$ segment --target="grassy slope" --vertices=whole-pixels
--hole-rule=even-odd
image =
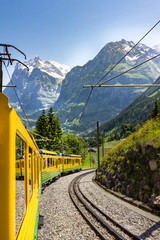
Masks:
[[[146,122],[143,127],[136,132],[132,134],[123,141],[119,143],[116,147],[112,148],[105,157],[105,158],[101,166],[102,175],[107,176],[108,179],[108,174],[116,177],[119,181],[117,185],[114,185],[114,190],[119,191],[126,193],[127,189],[125,187],[130,185],[130,190],[129,195],[135,198],[140,200],[149,199],[153,195],[160,196],[160,115],[155,119],[153,119]],[[153,172],[150,167],[150,161],[155,159],[157,167]]]
[[[85,152],[86,156],[83,162],[82,167],[83,169],[92,167],[96,167],[98,166],[91,161],[91,165],[90,162],[90,153],[88,153],[88,149],[85,149]],[[108,142],[104,143],[104,152],[105,154],[119,143],[121,142],[119,141],[110,141],[112,142]],[[104,160],[103,159],[102,152],[102,146],[100,146],[100,161]],[[94,153],[94,155],[96,159],[97,162],[97,153]],[[91,153],[91,158],[92,160],[93,153]],[[96,147],[95,149],[97,149]]]

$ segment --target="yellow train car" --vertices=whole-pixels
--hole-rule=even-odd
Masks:
[[[77,171],[82,169],[82,159],[80,155],[65,155],[67,156],[63,156],[63,173]]]
[[[33,141],[30,135],[23,125],[13,108],[8,107],[8,98],[4,94],[0,93],[0,139],[0,153],[1,155],[0,162],[0,227],[1,239],[6,240],[23,240],[21,239],[29,240],[37,238],[37,232],[39,212],[39,202],[41,190],[40,160],[41,154],[40,156],[39,149]],[[19,142],[23,142],[24,154],[24,180],[22,181],[16,180],[16,176],[17,170],[16,165],[18,165],[18,162],[16,162],[16,139],[17,137]],[[29,171],[29,161],[31,166]]]
[[[39,206],[41,194],[41,189],[42,185],[63,173],[80,170],[82,166],[82,159],[80,155],[69,155],[67,156],[59,155],[55,152],[46,150],[39,150],[33,136],[26,130],[13,108],[8,107],[8,99],[4,94],[0,93],[0,148],[0,197],[0,232],[1,234],[0,239],[7,240],[37,240],[37,235],[39,216]]]
[[[53,152],[46,150],[40,150],[41,156],[41,176],[42,184],[43,184],[51,180],[56,177],[61,175],[62,169],[62,158],[58,156],[57,152]]]

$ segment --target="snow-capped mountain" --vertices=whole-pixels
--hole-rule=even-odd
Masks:
[[[15,84],[16,86],[16,91],[27,114],[29,118],[36,119],[40,114],[43,109],[48,109],[57,99],[59,95],[61,90],[62,82],[66,75],[71,69],[71,68],[67,66],[54,61],[43,61],[38,57],[34,58],[24,63],[29,67],[29,72],[25,67],[19,63],[15,67],[15,69],[12,75],[12,84],[9,81],[8,85]],[[14,107],[17,113],[22,117],[22,110],[19,103],[16,95],[13,89],[9,88],[5,88],[4,92],[9,98],[10,105]]]
[[[61,64],[57,62],[52,60],[48,61],[45,61],[41,60],[37,55],[36,57],[30,60],[25,62],[25,63],[29,68],[28,76],[29,75],[30,75],[35,68],[40,69],[41,71],[46,73],[52,77],[56,79],[60,79],[62,80],[64,79],[66,75],[71,69],[69,66],[62,64]],[[19,64],[17,66],[18,70],[25,69],[25,67],[23,65]]]
[[[89,85],[97,83],[135,44],[131,41],[127,41],[123,39],[120,41],[107,43],[95,57],[83,66],[78,66],[71,69],[66,66],[53,61],[42,61],[38,56],[25,63],[29,68],[29,71],[19,64],[16,65],[15,70],[12,76],[12,84],[17,86],[16,90],[29,119],[33,120],[33,125],[41,113],[42,109],[48,109],[52,104],[54,110],[59,118],[64,131],[72,131],[78,133],[92,131],[95,127],[97,120],[102,124],[108,120],[112,119],[126,107],[138,96],[146,90],[143,88],[106,88],[94,89],[81,122],[79,120],[90,91],[90,89],[84,89],[82,85]],[[160,75],[160,56],[131,71],[106,84],[145,84],[153,83]],[[109,75],[105,77],[104,81],[117,75],[140,63],[141,63],[158,54],[158,51],[143,44],[138,44],[110,73]],[[3,91],[9,98],[10,103],[22,117],[22,112],[16,96],[13,89],[8,88]]]
[[[160,44],[158,45],[156,45],[152,48],[154,49],[158,52],[160,52]]]
[[[86,133],[94,128],[98,119],[101,124],[113,118],[132,102],[136,97],[145,91],[145,88],[97,88],[93,91],[82,119],[79,121],[81,114],[83,111],[85,104],[90,93],[90,89],[84,89],[82,85],[94,85],[107,74],[110,70],[136,43],[122,39],[121,41],[111,42],[105,45],[102,49],[95,57],[95,58],[89,61],[82,67],[79,66],[74,68],[68,73],[63,82],[61,92],[59,97],[55,103],[54,108],[62,126],[65,131],[84,132]],[[160,56],[154,59],[111,81],[105,84],[152,84],[160,75]],[[102,82],[111,78],[141,63],[158,54],[156,50],[149,47],[143,44],[138,44],[110,73],[109,75],[104,78]]]

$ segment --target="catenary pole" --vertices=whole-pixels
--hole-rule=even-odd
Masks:
[[[3,78],[2,65],[2,59],[0,57],[0,91],[2,94],[2,88]]]

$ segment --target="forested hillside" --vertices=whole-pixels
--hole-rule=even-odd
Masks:
[[[132,131],[131,129],[135,127],[139,122],[139,126],[146,120],[150,118],[150,115],[152,111],[152,109],[154,105],[155,99],[157,99],[160,105],[160,89],[157,87],[150,87],[140,96],[134,101],[118,115],[116,117],[102,125],[100,128],[100,132],[102,136],[115,137],[114,136],[116,133],[121,131],[123,127],[123,124],[128,124],[128,127],[132,128],[127,130]],[[160,76],[155,82],[155,84],[160,84]],[[97,134],[95,130],[92,134],[92,135]]]

